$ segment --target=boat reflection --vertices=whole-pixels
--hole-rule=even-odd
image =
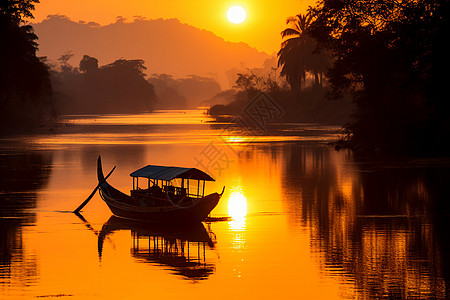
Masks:
[[[99,256],[101,259],[104,241],[107,236],[115,231],[124,230],[131,230],[132,242],[131,255],[140,262],[149,263],[165,267],[173,272],[173,274],[181,276],[185,279],[194,280],[193,281],[207,279],[215,270],[215,265],[207,262],[207,249],[213,249],[215,245],[215,236],[208,223],[206,229],[202,222],[182,227],[171,227],[143,222],[124,219],[112,216],[103,226],[98,236],[98,246]]]

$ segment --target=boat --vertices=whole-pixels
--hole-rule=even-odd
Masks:
[[[207,218],[210,213],[217,205],[224,192],[225,186],[220,194],[216,192],[211,194],[205,195],[205,185],[206,181],[215,181],[210,175],[196,168],[188,168],[152,165],[148,165],[129,174],[133,179],[133,188],[129,196],[118,190],[109,184],[103,174],[101,158],[99,155],[97,165],[97,172],[99,193],[102,198],[115,216],[127,219],[156,223],[180,224],[201,222]],[[147,183],[145,187],[139,186],[139,178],[143,178]]]

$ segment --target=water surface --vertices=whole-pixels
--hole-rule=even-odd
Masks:
[[[0,146],[0,295],[2,299],[62,298],[73,299],[135,299],[139,298],[172,299],[292,299],[296,298],[311,299],[444,299],[448,297],[449,263],[449,210],[448,203],[449,161],[440,159],[375,161],[359,158],[349,151],[335,151],[325,144],[336,137],[338,128],[311,124],[291,124],[274,132],[255,132],[211,123],[201,110],[186,111],[161,111],[142,115],[68,116],[61,127],[47,134],[2,138]],[[206,187],[209,192],[220,191],[226,186],[224,196],[211,215],[222,220],[176,233],[161,228],[147,227],[113,217],[97,194],[83,210],[82,219],[71,213],[90,193],[96,185],[96,158],[102,156],[105,172],[117,165],[109,183],[127,193],[132,186],[131,172],[147,164],[197,167],[211,174],[217,180]]]

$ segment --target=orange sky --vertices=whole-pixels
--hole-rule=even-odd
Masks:
[[[61,14],[66,15],[75,21],[93,21],[104,25],[114,22],[117,16],[121,16],[130,20],[135,16],[142,16],[149,19],[162,18],[178,18],[181,22],[189,24],[199,28],[208,30],[229,41],[246,43],[253,47],[270,54],[279,50],[281,40],[280,33],[286,26],[286,18],[299,13],[304,13],[309,5],[313,5],[316,0],[280,0],[276,1],[264,0],[245,0],[241,1],[225,0],[192,0],[188,1],[174,0],[155,1],[139,0],[40,0],[34,13],[35,18],[34,22],[40,22],[50,14]],[[247,12],[247,20],[241,24],[232,24],[226,18],[226,12],[232,5],[239,5],[245,8]]]

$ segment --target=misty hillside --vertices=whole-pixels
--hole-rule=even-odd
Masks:
[[[267,53],[260,52],[244,43],[236,43],[228,42],[209,31],[199,29],[183,23],[176,19],[168,19],[146,20],[136,19],[132,22],[128,23],[119,17],[115,23],[105,26],[101,26],[95,23],[75,22],[65,16],[57,15],[52,15],[40,23],[33,24],[36,33],[39,37],[39,56],[47,56],[49,60],[54,61],[64,53],[71,50],[75,56],[68,62],[76,66],[82,56],[86,54],[97,58],[100,64],[110,63],[121,57],[127,59],[135,59],[139,58],[144,59],[148,74],[159,73],[167,73],[179,78],[192,74],[211,77],[217,79],[225,89],[233,84],[226,75],[226,71],[235,68],[241,69],[261,66],[266,59],[271,58]]]

